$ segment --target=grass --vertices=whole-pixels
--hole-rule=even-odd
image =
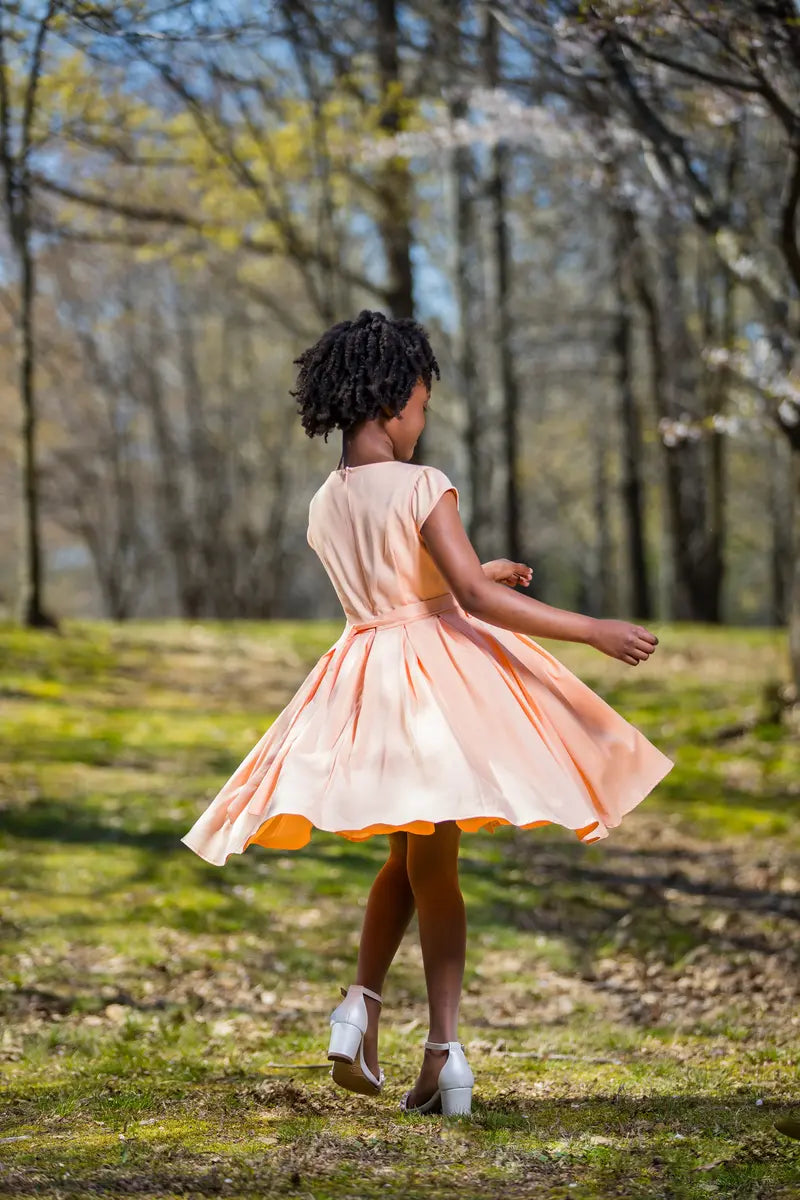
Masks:
[[[0,625],[0,1067],[0,1196],[383,1197],[691,1198],[800,1197],[800,1144],[775,1131],[775,1117],[800,1112],[800,743],[761,712],[763,687],[786,676],[786,637],[778,631],[666,627],[652,662],[634,671],[580,646],[545,644],[678,762],[663,784],[603,842],[585,846],[559,827],[462,836],[462,873],[470,936],[460,1032],[476,1077],[472,1117],[400,1116],[399,1097],[414,1079],[426,1030],[424,979],[414,921],[388,979],[380,1054],[388,1083],[378,1099],[356,1097],[332,1088],[325,1059],[328,1014],[353,972],[364,896],[385,852],[384,838],[357,845],[318,830],[303,851],[282,854],[254,846],[221,869],[203,863],[178,840],[290,697],[307,670],[340,633],[340,623],[103,624],[70,621],[61,636]],[[723,731],[748,720],[752,727],[735,737]]]

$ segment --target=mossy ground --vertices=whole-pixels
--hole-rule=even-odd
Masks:
[[[0,931],[2,935],[0,1196],[140,1196],[485,1198],[800,1197],[800,1144],[775,1131],[775,1117],[800,1111],[800,745],[781,726],[759,718],[764,684],[786,677],[786,638],[781,632],[669,627],[652,662],[633,670],[580,646],[546,645],[678,762],[663,784],[603,842],[587,846],[559,827],[462,836],[462,874],[470,936],[460,1032],[477,1078],[472,1117],[400,1116],[398,1099],[414,1078],[426,1029],[424,980],[414,921],[387,981],[380,1056],[388,1083],[378,1099],[355,1097],[332,1087],[325,1058],[328,1014],[352,976],[364,897],[385,852],[385,838],[358,845],[319,831],[301,852],[277,853],[253,847],[221,869],[203,863],[178,840],[292,694],[307,670],[339,634],[341,623],[177,624],[68,622],[63,636],[0,627]]]

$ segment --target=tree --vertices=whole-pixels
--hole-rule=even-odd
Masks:
[[[39,484],[37,473],[37,432],[35,312],[35,258],[33,250],[33,165],[36,148],[35,127],[46,44],[51,35],[58,8],[57,0],[49,0],[39,18],[23,13],[12,28],[6,8],[0,4],[0,172],[2,176],[2,207],[17,270],[18,292],[15,320],[19,393],[22,410],[23,550],[21,565],[21,621],[30,627],[54,627],[57,623],[44,609]]]
[[[653,174],[688,206],[698,226],[709,237],[728,276],[723,339],[732,335],[730,312],[734,286],[748,290],[765,327],[759,351],[737,352],[723,343],[713,362],[759,393],[771,419],[787,438],[794,462],[794,560],[790,626],[790,654],[796,690],[800,695],[800,389],[794,381],[800,350],[800,322],[796,308],[800,291],[800,243],[797,224],[800,201],[800,28],[795,7],[787,0],[756,6],[741,2],[688,8],[660,1],[643,5],[595,4],[573,19],[587,30],[601,60],[607,65],[621,107],[642,139],[643,152]],[[735,199],[730,176],[714,170],[697,136],[696,111],[689,105],[672,105],[668,116],[660,108],[663,83],[655,81],[658,70],[660,80],[666,75],[675,94],[679,85],[738,100],[742,112],[757,103],[783,133],[784,184],[770,210],[773,240],[782,260],[783,280],[775,275],[771,245],[766,245],[753,218],[734,221]],[[700,426],[717,435],[712,413]],[[684,423],[687,436],[692,426]]]

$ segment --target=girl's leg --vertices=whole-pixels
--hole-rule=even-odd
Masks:
[[[407,872],[407,836],[405,832],[389,833],[390,850],[389,857],[375,878],[368,897],[362,929],[357,966],[356,981],[381,994],[386,974],[414,913],[414,898]],[[381,1005],[370,997],[364,996],[368,1014],[368,1027],[364,1042],[364,1055],[367,1065],[374,1074],[378,1074],[378,1027]]]
[[[428,996],[430,1023],[429,1039],[435,1041],[457,1040],[458,1016],[466,953],[466,914],[458,876],[458,859],[461,831],[454,821],[438,822],[432,835],[408,835],[408,877],[417,908],[420,938]],[[448,1055],[448,1050],[426,1050],[421,1071],[408,1099],[409,1107],[423,1103],[435,1093],[439,1073]]]

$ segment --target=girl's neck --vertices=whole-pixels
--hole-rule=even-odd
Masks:
[[[396,462],[401,460],[393,458],[381,458],[370,460],[366,462],[356,463],[349,462],[345,464],[342,456],[336,469],[342,469],[360,466],[375,465],[386,462]]]
[[[373,439],[373,443],[366,442],[360,447],[353,443],[349,444],[343,438],[340,460],[337,470],[346,466],[353,467],[382,462],[399,461],[395,456],[393,444],[385,437],[381,439]]]

